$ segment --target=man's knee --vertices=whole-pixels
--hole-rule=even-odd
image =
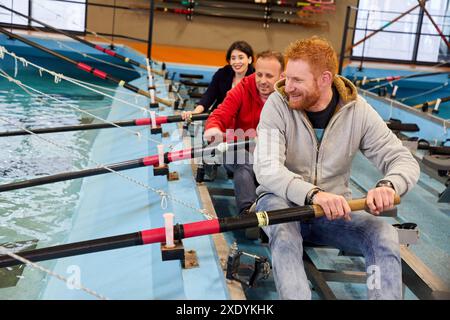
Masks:
[[[398,233],[396,229],[391,225],[382,219],[380,218],[374,218],[370,223],[366,230],[367,230],[367,236],[372,247],[382,247],[392,252],[399,252],[399,244]]]
[[[276,194],[269,193],[259,197],[256,204],[256,210],[259,211],[266,211],[282,209],[291,207],[294,205],[285,199],[275,195]]]

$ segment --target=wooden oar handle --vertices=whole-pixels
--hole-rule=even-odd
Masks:
[[[173,107],[174,103],[174,101],[173,100],[169,100],[165,99],[155,96],[155,101],[163,104],[170,107]],[[139,89],[137,93],[138,93],[145,96],[149,98],[151,98],[151,97],[150,93],[144,90],[140,89]]]
[[[151,69],[151,72],[160,76],[165,76],[166,72],[167,71],[161,70]]]
[[[155,100],[158,102],[170,107],[173,107],[173,103],[175,103],[171,100],[164,99],[159,97],[155,97]]]
[[[365,210],[367,209],[366,204],[366,198],[359,198],[361,199],[357,199],[349,200],[348,203],[352,211]],[[313,205],[314,210],[316,218],[324,215],[324,212],[322,208],[318,205]],[[400,204],[401,200],[399,195],[397,193],[394,198],[394,204],[396,205]]]

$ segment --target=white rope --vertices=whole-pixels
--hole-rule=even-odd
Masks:
[[[73,286],[69,279],[63,276],[41,266],[33,262],[18,255],[4,247],[0,245],[0,253],[11,257],[27,265],[28,266],[41,271],[62,281],[69,285]],[[101,300],[108,300],[106,297],[98,293],[93,290],[88,288],[80,283],[76,284],[76,288],[82,290],[87,293]]]
[[[376,89],[390,85],[392,88],[392,84],[402,80],[408,79],[408,77],[412,77],[414,75],[419,75],[424,74],[421,72],[417,72],[419,73],[414,73],[406,76],[399,79],[390,81],[387,83],[382,84],[366,89],[368,91],[376,90]],[[441,60],[441,62],[437,64],[430,67],[430,69],[436,68],[446,64],[450,61]]]
[[[9,81],[14,83],[20,87],[25,91],[32,96],[34,96],[33,94],[26,90],[27,89],[31,90],[45,97],[53,100],[61,104],[69,107],[78,111],[86,114],[102,122],[107,123],[117,128],[119,128],[136,136],[140,139],[141,135],[140,132],[128,129],[129,128],[122,127],[118,125],[113,122],[106,120],[93,114],[74,105],[47,94],[40,91],[25,84],[20,81],[9,76],[5,71],[0,68],[0,76],[7,79]],[[146,140],[160,145],[161,141],[154,139],[150,137],[145,137]]]
[[[116,89],[110,88],[104,86],[98,85],[88,82],[87,82],[77,79],[72,78],[68,76],[66,76],[66,77],[79,83],[84,84],[89,86],[107,91],[116,92]],[[148,98],[139,94],[125,91],[126,92],[122,92],[121,94],[133,96],[135,98],[143,98],[148,99]],[[164,84],[158,85],[160,84],[156,84],[155,87],[158,88],[166,88],[166,85]]]
[[[133,183],[153,192],[157,194],[161,197],[165,197],[170,200],[202,214],[202,215],[208,219],[214,219],[214,217],[205,210],[207,209],[201,209],[194,206],[188,203],[171,196],[163,191],[159,189],[154,188],[141,182],[118,171],[116,171],[103,164],[97,162],[83,155],[83,158],[95,164],[99,167],[107,170]],[[43,137],[34,133],[30,130],[24,127],[18,125],[0,116],[0,120],[1,120],[27,132],[32,135],[50,144],[67,151],[71,153],[74,151],[71,148],[61,145],[49,139]]]
[[[75,25],[79,27],[80,29],[84,30],[98,38],[100,38],[108,42],[111,46],[115,44],[109,39],[101,35],[94,31],[89,29],[83,25],[83,26],[77,23],[76,21],[72,20],[70,22]],[[39,3],[39,1],[34,1],[33,4],[36,4],[42,8],[52,13],[56,16],[63,19],[67,18],[46,7]],[[152,61],[153,63],[158,64],[156,61]]]
[[[40,73],[41,76],[43,71],[55,77],[60,77],[60,78],[77,85],[91,91],[110,98],[140,110],[144,112],[147,112],[148,110],[138,105],[131,103],[127,101],[94,89],[80,83],[78,81],[63,74],[58,74],[55,72],[47,69],[41,66],[35,64],[23,58],[27,61],[28,65],[30,65],[33,67],[38,69]],[[0,47],[2,48],[3,52],[13,57],[18,57],[13,53],[9,52],[5,47]]]
[[[445,82],[444,84],[429,90],[424,92],[400,99],[398,100],[401,102],[415,98],[432,93],[436,91],[438,91],[443,88],[447,86],[448,86],[448,82]]]
[[[52,39],[58,44],[61,49],[66,48],[72,51],[77,53],[85,58],[89,58],[96,61],[112,66],[118,68],[130,71],[134,71],[139,73],[142,77],[143,73],[139,70],[136,70],[136,69],[124,66],[119,65],[105,60],[100,58],[95,57],[88,54],[80,51],[74,48],[69,45],[62,42],[56,39]],[[33,29],[38,32],[42,31],[37,28],[32,26],[30,27]]]

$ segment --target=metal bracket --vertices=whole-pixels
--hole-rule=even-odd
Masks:
[[[249,288],[254,287],[257,281],[269,278],[271,267],[267,257],[250,254],[239,250],[236,242],[235,242],[231,245],[226,267],[226,279],[233,281],[238,281],[243,285]],[[244,255],[254,259],[254,266],[242,264],[240,258]],[[246,269],[247,273],[250,272],[246,278],[238,273],[244,269]]]

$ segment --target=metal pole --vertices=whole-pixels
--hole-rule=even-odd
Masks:
[[[362,71],[363,69],[364,58],[366,42],[365,40],[363,43],[362,53],[360,63],[360,67],[359,65],[358,71]],[[367,35],[368,24],[369,22],[370,10],[369,12],[368,10],[366,19],[365,32],[364,37],[368,36]]]
[[[420,6],[420,9],[419,14],[415,40],[413,52],[412,62],[414,65],[417,61],[418,49],[420,41],[421,31],[423,23],[424,11],[422,6]]]
[[[28,3],[28,10],[29,8],[28,15],[29,17],[28,22],[28,26],[26,27],[30,28],[32,22],[31,22],[30,18],[32,15],[32,0],[29,0]],[[13,7],[12,9],[14,9]]]
[[[151,52],[152,42],[153,30],[154,12],[154,0],[151,0],[150,3],[149,22],[148,43],[147,41],[147,46],[148,44],[147,53],[147,57],[151,62]]]
[[[112,32],[111,39],[111,43],[110,47],[112,51],[113,50],[115,49],[114,44],[115,21],[116,15],[116,0],[114,0],[113,16],[112,23]]]
[[[421,0],[419,0],[419,4],[435,28],[437,32],[440,36],[449,49],[450,49],[450,43],[447,39],[445,35],[443,34],[441,30],[432,17],[428,11],[425,7],[425,1]]]
[[[341,48],[339,63],[339,67],[338,74],[340,74],[342,73],[343,65],[345,57],[346,50],[345,50],[347,39],[348,26],[351,10],[350,12],[351,8],[350,6],[347,6],[346,16],[344,25],[344,29],[342,41]]]

